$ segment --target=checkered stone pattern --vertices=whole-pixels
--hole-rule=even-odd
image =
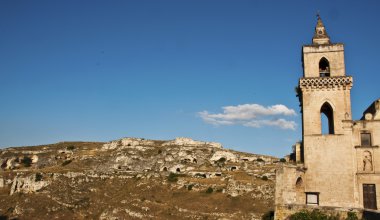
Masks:
[[[334,77],[313,77],[301,78],[299,82],[299,87],[303,90],[325,89],[351,89],[351,88],[353,84],[353,80],[351,76],[338,76]]]

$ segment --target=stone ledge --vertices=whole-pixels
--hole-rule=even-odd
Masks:
[[[373,172],[369,172],[359,171],[361,172],[357,172],[356,175],[367,175],[365,176],[370,175],[374,175],[379,176],[380,174],[379,172],[371,171]]]
[[[379,146],[378,145],[370,146],[362,146],[358,145],[354,147],[357,148],[379,148]]]
[[[309,137],[314,136],[320,136],[323,137],[321,136],[330,137],[328,136],[332,137],[337,136],[342,136],[346,134],[308,134],[303,136],[311,136]]]
[[[311,44],[303,45],[303,52],[307,54],[307,53],[326,52],[344,52],[344,44],[342,43],[334,43],[330,44]]]

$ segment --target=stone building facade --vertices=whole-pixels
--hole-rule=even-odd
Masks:
[[[370,209],[377,210],[380,206],[380,99],[372,103],[368,109],[364,111],[363,116],[360,120],[352,120],[350,91],[353,85],[353,77],[346,75],[344,56],[344,45],[340,43],[332,43],[319,16],[311,45],[304,45],[302,49],[303,75],[297,88],[302,114],[302,142],[296,144],[293,148],[293,155],[294,165],[284,165],[277,170],[276,177],[275,208],[275,219],[284,219],[292,213],[303,208],[324,207],[328,209],[353,210]]]

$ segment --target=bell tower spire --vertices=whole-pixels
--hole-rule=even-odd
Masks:
[[[312,40],[313,44],[331,44],[330,39],[328,35],[325,27],[320,16],[319,11],[317,14],[317,24],[315,28],[315,33]]]

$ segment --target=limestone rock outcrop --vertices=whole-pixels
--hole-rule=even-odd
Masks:
[[[203,145],[216,148],[222,148],[222,145],[219,143],[213,142],[209,142],[197,141],[189,138],[181,137],[177,137],[175,140],[169,141],[163,144],[163,146],[177,145],[178,146],[201,146]]]
[[[227,151],[218,151],[214,153],[210,159],[212,161],[217,161],[221,159],[221,158],[225,158],[226,161],[236,162],[237,160],[237,156],[231,152]]]
[[[10,191],[10,195],[11,195],[17,192],[27,193],[31,193],[36,192],[49,184],[49,182],[47,181],[43,181],[42,178],[41,174],[35,174],[25,177],[19,177],[17,176],[13,179],[12,184]]]

